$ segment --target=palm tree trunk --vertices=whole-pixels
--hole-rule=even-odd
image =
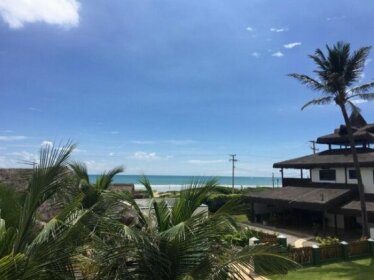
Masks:
[[[341,110],[344,118],[348,133],[348,136],[351,148],[351,154],[352,152],[354,166],[356,173],[358,184],[358,189],[360,201],[361,208],[362,226],[362,236],[365,237],[369,237],[368,219],[365,200],[365,192],[361,174],[359,164],[356,147],[355,146],[351,124],[349,119],[345,105],[343,104],[344,105],[340,105]]]

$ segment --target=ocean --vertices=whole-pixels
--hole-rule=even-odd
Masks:
[[[203,181],[213,178],[217,178],[220,185],[231,186],[232,182],[232,178],[229,176],[222,176],[218,177],[208,176],[180,176],[158,175],[147,175],[148,178],[154,190],[159,191],[180,190],[184,186],[188,185],[195,179],[199,179]],[[272,177],[235,177],[235,188],[244,188],[260,186],[273,186]],[[144,187],[139,183],[140,175],[117,175],[112,182],[117,183],[131,183],[135,184],[135,189],[144,189]],[[280,186],[280,178],[275,178],[274,183],[274,187]],[[90,180],[95,181],[97,176],[98,175],[90,175]]]

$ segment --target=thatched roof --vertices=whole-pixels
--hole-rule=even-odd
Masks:
[[[354,191],[350,189],[324,188],[308,187],[284,187],[282,188],[278,188],[266,190],[266,191],[250,193],[246,195],[246,200],[250,202],[267,204],[301,209],[316,210],[326,210],[345,202],[349,200],[354,195]]]
[[[114,183],[109,186],[110,190],[119,191],[123,191],[123,190],[127,191],[131,193],[133,193],[135,189],[135,187],[133,183]]]
[[[307,168],[342,167],[353,167],[353,160],[350,149],[331,149],[333,150],[328,150],[315,154],[305,156],[284,161],[276,163],[274,163],[273,168]],[[365,148],[357,149],[358,154],[358,158],[361,167],[374,167],[374,149]]]
[[[361,114],[352,114],[350,118],[350,122],[352,126],[354,141],[355,139],[355,143],[360,144],[374,143],[374,124],[368,124],[362,116]],[[335,129],[333,133],[322,136],[317,139],[317,143],[322,144],[347,145],[348,145],[349,141],[347,133],[347,129],[345,125],[341,125],[339,128]]]

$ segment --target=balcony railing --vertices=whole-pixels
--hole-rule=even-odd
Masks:
[[[283,182],[282,183],[283,187],[288,186],[303,187],[307,187],[336,188],[352,188],[357,187],[357,184],[334,183],[326,183],[312,182],[311,179],[291,178],[283,178]]]

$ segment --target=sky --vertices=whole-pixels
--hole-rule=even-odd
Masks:
[[[119,165],[125,166],[125,174],[200,175],[231,175],[230,154],[237,154],[236,174],[242,176],[264,176],[279,175],[279,171],[272,168],[272,163],[311,153],[309,141],[333,131],[343,120],[337,107],[332,105],[312,107],[301,111],[302,105],[319,95],[286,75],[290,73],[303,73],[313,76],[315,66],[308,56],[317,49],[342,41],[350,42],[353,49],[374,45],[373,1],[365,0],[359,2],[343,0],[328,1],[318,0],[299,1],[295,0],[274,1],[268,0],[104,0],[0,0],[0,167],[23,167],[26,161],[37,160],[39,148],[48,145],[56,145],[71,140],[78,145],[72,158],[86,163],[90,173],[96,174]],[[374,49],[368,60],[361,82],[370,82],[374,77]],[[367,122],[374,122],[374,103],[358,103]]]

